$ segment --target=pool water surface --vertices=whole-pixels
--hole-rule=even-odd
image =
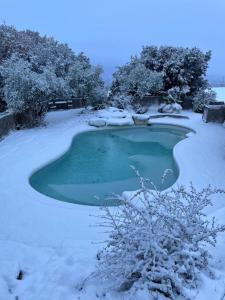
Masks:
[[[190,130],[186,128],[172,125],[164,125],[159,124],[143,127],[130,127],[115,129],[102,129],[84,132],[75,136],[68,151],[64,155],[35,172],[30,178],[30,185],[39,192],[56,199],[67,202],[86,205],[113,205],[118,204],[113,200],[105,200],[112,193],[120,194],[124,191],[128,191],[137,190],[140,186],[134,171],[130,166],[134,166],[140,173],[144,177],[151,179],[159,190],[164,190],[173,184],[177,179],[179,174],[179,170],[173,156],[173,149],[176,144],[187,136]],[[172,170],[165,179],[162,185],[162,175],[166,169]]]

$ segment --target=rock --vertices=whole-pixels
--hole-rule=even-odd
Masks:
[[[164,106],[163,109],[163,113],[173,113],[173,105],[172,104],[168,104]]]
[[[158,109],[158,112],[163,113],[179,113],[183,110],[182,109],[181,105],[177,103],[167,104],[164,103],[160,105]]]
[[[107,121],[107,125],[110,126],[128,126],[133,125],[133,124],[132,120],[128,119],[108,119]]]
[[[132,118],[134,122],[135,125],[147,125],[150,118],[150,116],[146,115],[133,115]]]
[[[118,112],[114,112],[111,116],[111,118],[120,118],[118,119],[126,118],[126,115],[124,113]]]
[[[96,127],[102,127],[106,126],[106,121],[102,119],[91,119],[90,121],[89,119],[88,125]]]
[[[182,109],[182,106],[180,104],[176,103],[173,103],[175,104],[171,104],[173,105],[173,109],[174,113],[181,113]]]
[[[166,105],[165,103],[161,103],[158,108],[158,112],[161,113],[163,113],[163,110]]]

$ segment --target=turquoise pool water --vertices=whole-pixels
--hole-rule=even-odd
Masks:
[[[33,188],[42,193],[48,196],[62,201],[87,205],[101,205],[107,203],[111,205],[115,204],[115,201],[103,200],[111,193],[121,194],[123,191],[136,190],[140,187],[137,177],[130,165],[134,166],[143,176],[151,179],[158,189],[162,190],[172,185],[178,177],[179,171],[173,156],[173,147],[180,141],[185,138],[189,130],[185,128],[171,125],[153,125],[145,127],[134,127],[114,129],[107,129],[83,132],[75,136],[69,149],[64,155],[35,172],[30,178],[30,183]],[[164,184],[161,181],[165,169],[171,169],[173,172],[166,177]]]

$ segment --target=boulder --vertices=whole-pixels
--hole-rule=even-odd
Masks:
[[[176,103],[172,104],[173,108],[173,112],[176,113],[181,113],[182,109],[182,106],[180,104]]]
[[[125,118],[127,119],[114,119],[112,118],[107,120],[107,125],[110,126],[128,126],[133,125],[133,124],[132,120]]]
[[[166,104],[164,103],[160,105],[158,111],[161,113],[180,113],[182,110],[182,106],[180,104],[176,103]]]
[[[148,115],[133,115],[132,118],[134,122],[135,125],[147,125],[150,118],[150,116]]]
[[[102,119],[91,119],[90,121],[89,119],[88,125],[96,127],[102,127],[106,126],[106,121]]]
[[[124,113],[118,112],[114,112],[111,116],[111,118],[116,118],[121,119],[126,118],[126,115]]]

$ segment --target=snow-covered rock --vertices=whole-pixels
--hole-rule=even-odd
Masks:
[[[106,126],[106,121],[102,119],[92,119],[88,121],[88,125],[96,127],[102,127]]]
[[[126,126],[133,125],[133,121],[132,120],[127,118],[125,119],[117,119],[111,118],[107,120],[107,125],[110,126]]]
[[[166,103],[162,104],[159,106],[159,112],[166,113],[172,113],[173,111],[172,104],[164,104]]]
[[[176,103],[166,104],[164,103],[160,105],[158,111],[162,113],[180,113],[182,110],[182,108],[180,104]]]
[[[117,118],[121,119],[122,118],[126,118],[127,115],[127,111],[121,110],[118,109],[113,107],[109,107],[109,108],[106,109],[108,110],[102,110],[98,111],[98,117],[101,118]]]
[[[137,115],[133,115],[132,118],[134,122],[135,125],[147,125],[148,123],[148,121],[150,117],[149,115],[141,115],[135,114]]]
[[[174,103],[173,106],[174,113],[180,113],[182,110],[182,106],[180,104],[176,103]]]

